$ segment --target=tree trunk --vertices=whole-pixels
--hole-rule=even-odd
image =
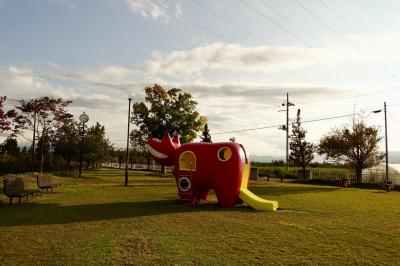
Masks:
[[[362,183],[362,170],[364,170],[360,167],[358,167],[355,169],[356,173],[356,182],[358,183]]]
[[[67,161],[64,168],[64,173],[67,174],[68,172],[71,161],[72,160],[67,160]]]

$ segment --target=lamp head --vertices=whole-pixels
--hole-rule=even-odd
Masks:
[[[126,89],[126,94],[128,99],[131,100],[135,97],[135,93],[133,89]]]

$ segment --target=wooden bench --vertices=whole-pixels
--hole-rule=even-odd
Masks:
[[[388,192],[393,191],[391,190],[395,187],[394,186],[391,181],[385,181],[384,184],[384,189]]]
[[[28,200],[28,196],[40,192],[38,189],[29,189],[28,182],[29,179],[25,177],[4,177],[3,180],[3,187],[4,193],[8,198],[9,196],[9,203],[11,206],[13,198],[19,198],[18,203],[21,203],[21,199],[25,197],[27,201]]]
[[[350,179],[345,178],[341,180],[340,181],[341,185],[345,188],[346,188],[350,187],[351,183]]]
[[[47,192],[49,188],[52,192],[54,187],[55,189],[58,185],[54,180],[54,176],[46,174],[44,175],[40,174],[38,175],[37,176],[37,184],[39,188],[43,190],[46,189]]]

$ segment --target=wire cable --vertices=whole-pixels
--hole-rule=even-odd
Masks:
[[[175,12],[168,7],[156,0],[149,0],[156,4],[162,8],[168,13],[178,18],[180,18],[208,33],[228,43],[235,43],[235,42],[219,34],[200,24],[181,14],[179,14]],[[292,72],[291,74],[303,82],[309,83],[309,81],[308,81],[297,74]],[[268,58],[258,55],[256,55],[256,57],[261,59],[272,64],[272,63]],[[280,69],[282,69],[277,66],[274,66],[275,68]],[[285,70],[290,73],[291,71],[289,70]]]
[[[330,47],[329,47],[322,41],[319,38],[307,31],[307,29],[301,26],[300,25],[289,18],[281,12],[276,9],[269,4],[266,3],[269,1],[260,1],[261,4],[269,10],[296,28],[301,32],[309,37],[310,37],[318,42],[318,44],[329,50],[334,50]],[[355,77],[356,79],[360,79],[361,78],[358,74],[346,72],[343,68],[339,68],[339,71],[340,70],[347,75]],[[353,67],[358,71],[359,71],[359,66],[354,64],[353,63]],[[334,58],[330,57],[328,58],[333,62],[334,62]]]
[[[253,128],[237,130],[232,131],[220,132],[214,133],[209,135],[218,135],[232,133],[236,133],[250,131],[258,130],[263,129],[276,128],[282,126],[282,124],[277,125]],[[323,118],[308,120],[300,122],[303,123],[301,124],[328,120],[342,118],[356,115],[353,113],[351,114],[350,114],[335,116]],[[357,114],[355,114],[359,116],[361,115]]]
[[[342,34],[329,24],[327,23],[313,12],[312,10],[308,8],[304,5],[298,0],[293,0],[296,4],[309,14],[315,19],[327,28],[332,32],[338,36],[343,40],[348,43],[351,47],[357,51],[361,49],[360,48],[359,46],[355,46],[352,41],[350,41],[347,37]],[[380,63],[376,61],[376,60],[370,57],[367,58],[375,65]],[[386,74],[389,74],[388,73],[381,68],[377,67],[382,73]],[[394,75],[389,73],[390,78],[394,78]]]

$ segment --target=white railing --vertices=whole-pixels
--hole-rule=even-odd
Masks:
[[[326,171],[321,171],[311,170],[310,175],[310,180],[332,181],[339,181],[344,179],[348,179],[352,182],[355,182],[356,180],[356,176],[352,174],[350,174],[346,172]]]
[[[128,169],[137,170],[144,170],[157,171],[161,171],[162,167],[161,165],[150,165],[149,168],[147,164],[128,164]],[[120,164],[118,163],[104,162],[100,165],[102,165],[102,167],[114,168],[118,168],[125,169],[126,165],[127,164],[123,163]],[[173,167],[166,166],[166,171],[169,172],[173,172]]]
[[[349,179],[352,183],[356,182],[356,176],[353,174],[345,172],[325,171],[311,170],[310,175],[310,180],[333,181],[339,181],[345,179]],[[385,171],[368,170],[364,170],[362,176],[362,183],[383,184],[385,179]],[[388,180],[392,182],[393,185],[400,185],[400,175],[391,173],[389,173]]]

